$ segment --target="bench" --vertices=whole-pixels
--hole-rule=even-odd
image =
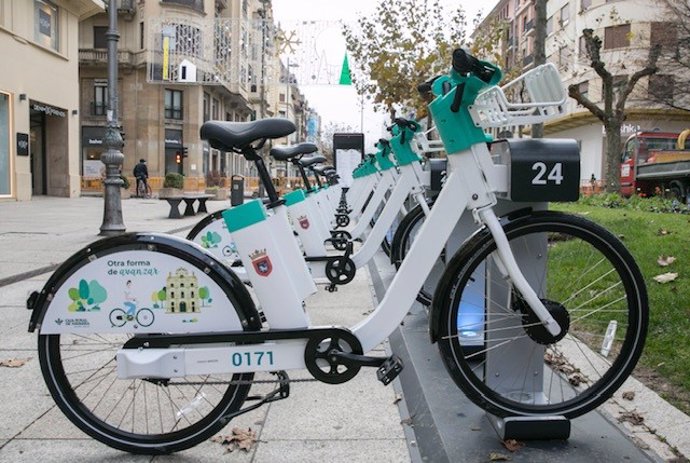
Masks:
[[[170,206],[170,210],[168,218],[182,218],[183,216],[193,216],[199,213],[208,213],[206,205],[206,201],[214,196],[214,195],[199,193],[183,193],[185,194],[175,196],[165,197],[165,198]],[[180,214],[179,209],[179,205],[183,200],[186,206],[183,215]],[[198,201],[199,205],[196,211],[194,209],[194,203]]]

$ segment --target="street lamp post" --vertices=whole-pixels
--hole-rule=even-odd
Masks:
[[[295,67],[299,67],[299,63],[290,63],[290,57],[287,55],[286,62],[286,118],[290,120],[290,108],[291,104],[290,99],[290,86],[291,82],[290,75],[290,68]],[[289,162],[285,160],[286,166],[286,175],[289,180]],[[295,116],[294,121],[297,127],[297,121]],[[287,138],[289,145],[289,135]],[[293,110],[293,116],[295,113],[293,108]]]
[[[110,236],[122,233],[126,230],[123,220],[121,198],[121,187],[124,183],[120,177],[124,156],[121,151],[124,143],[119,130],[118,117],[118,92],[117,88],[118,72],[117,45],[119,38],[119,34],[117,26],[117,9],[116,0],[109,0],[107,9],[109,16],[109,28],[105,34],[108,44],[107,54],[108,58],[108,94],[107,129],[102,143],[107,150],[101,155],[101,161],[106,165],[106,177],[104,181],[104,213],[99,235]]]

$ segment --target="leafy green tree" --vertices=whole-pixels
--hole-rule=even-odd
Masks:
[[[451,12],[444,8],[439,0],[379,0],[376,14],[360,17],[356,27],[343,26],[348,51],[352,59],[351,67],[355,70],[353,80],[358,92],[371,97],[376,108],[387,110],[392,120],[398,109],[416,110],[417,119],[426,113],[426,104],[415,89],[417,85],[437,75],[448,71],[451,61],[452,52],[457,46],[466,46],[466,16],[461,6]]]
[[[210,303],[210,292],[208,288],[204,286],[199,288],[198,295],[202,302],[202,306],[205,306],[207,299]]]

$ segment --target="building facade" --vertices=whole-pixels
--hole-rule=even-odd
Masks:
[[[47,195],[72,197],[80,195],[80,165],[76,155],[80,145],[79,62],[78,39],[80,22],[105,10],[102,0],[24,0],[0,2],[0,48],[2,52],[3,70],[0,74],[0,199],[28,200],[35,195]]]
[[[288,97],[281,83],[280,70],[284,65],[280,62],[270,0],[119,0],[119,112],[125,140],[123,173],[128,176],[140,158],[147,161],[151,185],[154,191],[161,187],[166,174],[173,172],[185,175],[185,189],[197,190],[207,186],[229,186],[231,175],[255,176],[254,166],[238,154],[220,152],[199,139],[199,128],[207,120],[243,122],[263,117],[295,117],[295,111],[289,112],[275,103]],[[105,35],[108,21],[106,13],[82,21],[79,39],[82,125],[80,164],[84,191],[101,192],[100,158],[102,138],[105,132],[107,99],[107,59]],[[291,99],[300,94],[295,84]]]
[[[674,28],[668,21],[662,2],[638,0],[549,0],[547,4],[546,59],[558,68],[565,88],[572,84],[578,85],[581,92],[597,105],[603,106],[602,81],[591,67],[586,55],[582,30],[590,28],[602,41],[601,57],[619,85],[635,71],[642,68],[653,44],[667,46],[676,40]],[[662,88],[673,93],[673,79],[688,79],[690,76],[668,75],[664,70],[664,61],[660,60],[658,74],[640,80],[626,103],[626,120],[621,131],[623,137],[644,130],[658,130],[664,132],[679,132],[690,125],[690,117],[687,112],[673,110],[659,103],[652,95],[654,89]],[[545,136],[557,138],[572,138],[578,140],[581,147],[581,184],[589,184],[592,177],[603,181],[606,144],[606,134],[600,121],[570,97],[567,102],[566,115],[545,125]],[[502,0],[481,25],[488,25],[501,16],[509,33],[499,46],[508,54],[518,46],[516,50],[521,59],[507,61],[526,70],[532,65],[534,26],[534,8],[532,0]],[[509,37],[518,37],[517,43]],[[529,6],[519,6],[529,2]],[[677,94],[673,98],[683,98]]]

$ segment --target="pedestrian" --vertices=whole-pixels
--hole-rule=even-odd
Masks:
[[[135,166],[133,170],[133,174],[136,179],[136,191],[137,197],[146,197],[148,189],[147,178],[148,180],[148,171],[145,159],[140,159],[139,163]],[[143,187],[140,191],[139,186],[141,183]],[[140,194],[139,192],[143,192]]]

